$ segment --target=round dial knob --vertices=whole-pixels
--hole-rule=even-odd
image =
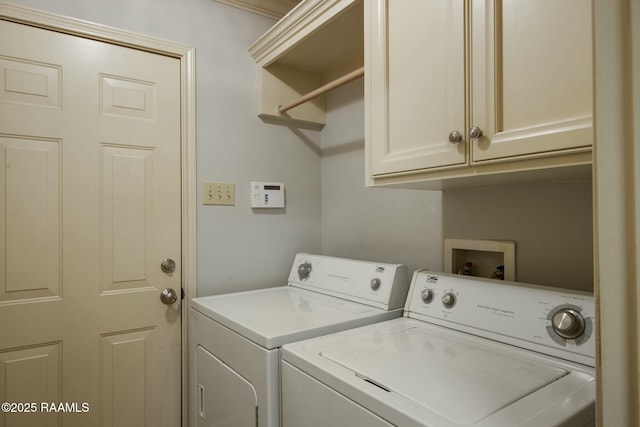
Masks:
[[[307,279],[309,276],[311,272],[312,268],[311,264],[307,262],[300,264],[298,268],[298,274],[300,279]]]
[[[434,293],[432,289],[423,289],[420,294],[420,296],[423,302],[429,304],[427,303],[431,303],[434,297]]]
[[[583,333],[585,329],[585,321],[581,314],[575,310],[571,309],[562,309],[555,314],[552,319],[552,326],[555,332],[560,336],[567,339],[574,339],[580,337]]]
[[[456,297],[454,293],[448,292],[443,295],[442,300],[443,305],[447,308],[451,308],[455,305],[456,301]]]
[[[370,285],[371,289],[375,291],[376,290],[380,287],[381,283],[381,281],[379,278],[375,278],[370,281]]]

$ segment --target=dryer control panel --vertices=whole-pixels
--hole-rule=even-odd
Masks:
[[[398,264],[388,264],[300,253],[295,258],[289,277],[289,285],[353,301],[388,310],[402,308],[405,302],[409,287],[409,278],[406,266]]]
[[[419,270],[415,272],[405,307],[405,316],[410,317],[547,354],[595,367],[595,302],[592,294],[579,291],[488,279]]]

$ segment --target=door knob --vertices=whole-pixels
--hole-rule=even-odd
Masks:
[[[176,266],[175,262],[171,259],[164,259],[161,263],[161,270],[165,273],[170,273],[174,272]]]
[[[160,298],[162,302],[163,303],[167,305],[171,305],[175,303],[176,302],[178,298],[177,294],[174,290],[170,288],[165,288],[161,293]]]

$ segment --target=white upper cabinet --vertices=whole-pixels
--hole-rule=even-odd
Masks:
[[[437,0],[413,2],[382,0],[365,0],[365,96],[367,185],[411,183],[546,169],[552,170],[565,166],[587,165],[591,162],[592,130],[592,63],[591,2],[586,0],[510,0]]]
[[[377,9],[370,11],[369,30],[378,37],[366,39],[365,70],[366,87],[372,89],[365,94],[366,104],[372,108],[369,123],[374,140],[371,146],[373,173],[377,175],[406,170],[465,164],[467,160],[464,144],[450,144],[446,138],[453,129],[464,133],[465,121],[465,104],[464,9],[461,1],[421,1],[415,2],[382,0],[368,2]]]

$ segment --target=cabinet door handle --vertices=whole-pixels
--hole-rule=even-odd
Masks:
[[[459,132],[455,130],[453,131],[451,131],[448,138],[450,143],[455,144],[456,144],[462,141],[462,134]]]
[[[469,137],[472,139],[479,139],[483,135],[482,131],[479,127],[475,126],[469,129]]]

